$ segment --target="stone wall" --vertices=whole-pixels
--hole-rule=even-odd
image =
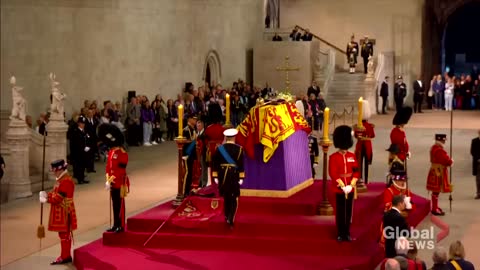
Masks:
[[[377,40],[374,52],[382,52],[393,51],[395,55],[395,75],[403,74],[408,87],[412,88],[411,84],[421,69],[422,8],[425,0],[365,0],[361,1],[353,0],[281,0],[280,15],[281,28],[297,25],[307,28],[322,38],[343,49],[347,47],[346,46],[353,32],[357,40],[366,35]],[[361,58],[359,63],[363,65]],[[406,99],[410,101],[411,97]]]
[[[276,68],[285,66],[285,57],[289,56],[289,66],[293,68],[299,68],[299,71],[290,71],[289,76],[290,86],[292,95],[303,94],[310,85],[312,80],[311,59],[312,50],[311,46],[312,42],[282,42],[266,41],[260,40],[255,44],[254,51],[254,81],[260,86],[264,87],[266,82],[274,89],[278,92],[282,92],[285,88],[286,75],[284,71],[277,71]]]
[[[11,91],[7,80],[13,73],[17,78],[18,84],[23,86],[28,104],[28,113],[36,118],[39,112],[45,110],[49,103],[50,87],[48,77],[49,72],[55,72],[61,88],[68,96],[66,107],[67,114],[80,107],[84,99],[115,100],[121,101],[129,89],[150,96],[160,93],[166,98],[174,97],[189,80],[198,85],[202,80],[207,54],[214,49],[218,54],[221,66],[221,83],[230,86],[233,80],[246,77],[247,49],[252,49],[256,34],[260,35],[263,24],[262,13],[263,1],[253,0],[214,0],[137,0],[83,0],[79,1],[63,0],[1,0],[1,109],[11,109]]]

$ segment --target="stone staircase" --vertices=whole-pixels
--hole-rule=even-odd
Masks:
[[[360,98],[369,99],[370,105],[376,102],[369,97],[370,96],[375,83],[374,81],[365,81],[366,75],[360,72],[353,74],[347,73],[349,72],[337,70],[325,97],[326,102],[328,107],[338,113],[342,112],[345,107],[348,111],[351,106],[357,107],[359,97]]]

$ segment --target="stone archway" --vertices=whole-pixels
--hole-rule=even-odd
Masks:
[[[435,74],[442,73],[442,54],[443,36],[449,19],[456,11],[469,4],[477,2],[477,4],[480,0],[458,0],[454,1],[448,0],[425,0],[423,14],[422,39],[422,68],[423,80],[429,83],[434,73]]]
[[[221,83],[221,75],[222,77],[221,68],[221,64],[220,59],[218,53],[214,50],[210,50],[207,54],[204,64],[203,71],[203,80],[208,82],[211,87],[213,83],[217,84]]]

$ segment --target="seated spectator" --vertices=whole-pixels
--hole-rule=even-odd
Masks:
[[[463,245],[460,241],[456,241],[450,245],[449,252],[450,259],[448,263],[447,264],[448,269],[453,270],[475,270],[475,269],[472,263],[464,259],[466,254]]]
[[[290,34],[289,37],[291,41],[296,41],[296,38],[299,31],[298,27],[295,27]]]
[[[416,242],[411,242],[411,247],[408,251],[407,253],[407,257],[409,260],[411,265],[414,265],[415,269],[418,270],[427,270],[427,268],[425,262],[418,258],[418,249],[416,244],[414,243]]]
[[[402,256],[397,256],[393,258],[398,262],[400,266],[400,270],[410,270],[409,267],[408,259],[406,257]]]
[[[446,266],[447,260],[447,255],[446,250],[442,247],[440,247],[435,249],[433,255],[432,254],[432,259],[434,264],[433,267],[428,270],[447,270],[449,269],[447,265]]]
[[[385,262],[385,270],[401,270],[400,267],[400,265],[398,261],[394,259],[387,259]]]
[[[282,37],[281,37],[276,33],[275,33],[272,39],[272,41],[282,41],[283,40]]]

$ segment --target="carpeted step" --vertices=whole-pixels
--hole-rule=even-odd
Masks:
[[[157,233],[150,241],[146,247],[151,248],[175,249],[214,250],[234,251],[243,250],[263,254],[311,254],[334,255],[343,253],[351,254],[361,248],[365,249],[378,248],[378,242],[369,240],[365,241],[359,240],[348,243],[339,242],[334,238],[311,238],[303,239],[287,237],[282,238],[278,237],[254,236],[248,236],[232,234],[228,235],[181,234],[171,233]],[[143,247],[144,242],[152,235],[148,233],[136,233],[127,232],[119,234],[104,233],[103,244],[107,246],[138,247]]]
[[[152,270],[161,269],[166,270],[189,269],[207,270],[220,269],[238,270],[251,269],[265,269],[288,270],[294,269],[311,270],[317,269],[326,270],[372,270],[383,259],[378,257],[384,253],[373,248],[366,248],[349,253],[345,251],[334,255],[325,255],[320,252],[316,254],[278,254],[274,253],[270,255],[249,251],[234,251],[224,250],[222,246],[215,250],[198,250],[186,248],[179,250],[167,249],[135,248],[121,248],[105,246],[99,240],[74,250],[74,264],[77,270],[104,269],[133,269]]]

